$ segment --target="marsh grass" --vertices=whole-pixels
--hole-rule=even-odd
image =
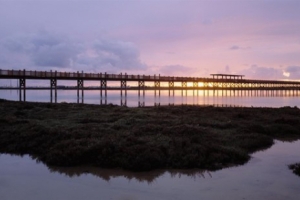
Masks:
[[[136,171],[142,171],[160,168],[197,168],[213,170],[244,163],[248,161],[252,152],[269,147],[273,144],[273,139],[288,140],[294,140],[300,138],[300,112],[298,108],[292,108],[288,107],[276,109],[266,108],[223,108],[192,106],[171,106],[135,108],[130,108],[111,105],[95,105],[75,104],[25,103],[0,100],[0,152],[5,153],[28,154],[50,165],[63,166],[93,165],[108,168],[121,168]]]

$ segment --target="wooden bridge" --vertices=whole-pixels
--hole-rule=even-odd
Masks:
[[[160,90],[167,90],[174,95],[174,90],[180,90],[184,91],[191,90],[240,90],[269,90],[273,91],[280,90],[280,91],[289,90],[299,92],[300,88],[300,82],[296,81],[264,80],[260,80],[244,79],[244,75],[215,74],[211,74],[212,77],[208,78],[198,77],[177,77],[154,75],[153,76],[147,75],[110,74],[104,73],[65,72],[50,71],[37,71],[15,70],[0,70],[0,79],[18,79],[20,84],[16,87],[0,87],[0,89],[5,90],[15,89],[19,91],[19,101],[26,101],[26,90],[50,90],[51,102],[53,101],[53,92],[55,102],[57,102],[57,90],[77,90],[77,100],[83,99],[84,94],[84,90],[99,90],[100,92],[101,100],[103,95],[107,98],[107,90],[121,90],[121,96],[127,96],[127,90],[138,90],[138,94],[140,97],[142,91],[144,97],[145,94],[145,90],[154,90],[160,97]],[[29,79],[38,80],[49,80],[49,87],[27,87],[25,81]],[[59,80],[76,80],[78,85],[69,87],[65,86],[60,86],[57,84]],[[84,81],[96,81],[100,84],[97,86],[84,86]],[[115,82],[119,82],[119,86],[108,86],[108,82]],[[128,86],[129,81],[137,83],[137,86]]]

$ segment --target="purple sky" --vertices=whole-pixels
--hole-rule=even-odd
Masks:
[[[267,79],[291,79],[300,80],[300,0],[186,0],[182,1],[172,0],[84,0],[0,0],[0,69],[52,70],[67,71],[104,72],[115,73],[176,75],[177,76],[208,76],[212,73],[220,73],[243,74],[248,78]]]

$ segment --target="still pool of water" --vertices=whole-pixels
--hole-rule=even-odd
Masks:
[[[252,159],[245,165],[225,169],[213,172],[193,170],[184,170],[178,171],[170,170],[165,171],[159,170],[141,173],[135,173],[119,170],[112,170],[92,168],[60,168],[48,167],[41,163],[37,163],[28,156],[15,156],[4,154],[0,154],[0,200],[22,200],[26,199],[35,200],[80,200],[84,199],[93,200],[104,199],[121,200],[154,199],[158,200],[173,199],[182,199],[186,200],[203,199],[212,199],[233,200],[237,199],[276,200],[300,200],[300,177],[295,175],[289,170],[287,165],[300,161],[300,140],[294,142],[286,142],[276,141],[274,145],[269,149],[252,154]]]

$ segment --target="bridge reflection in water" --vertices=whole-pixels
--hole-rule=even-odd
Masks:
[[[283,96],[300,96],[300,82],[296,81],[268,80],[260,80],[244,79],[244,75],[212,74],[210,78],[196,77],[175,77],[155,75],[154,76],[142,75],[115,74],[99,73],[70,72],[44,71],[7,70],[0,70],[0,79],[11,80],[18,80],[18,86],[1,86],[0,90],[17,90],[19,93],[19,101],[26,101],[26,90],[50,90],[50,103],[57,102],[57,90],[73,90],[77,91],[77,103],[84,103],[84,91],[99,91],[100,104],[108,104],[108,91],[115,91],[120,92],[120,106],[127,106],[127,97],[129,91],[137,91],[138,101],[138,106],[145,106],[145,95],[146,91],[152,91],[155,99],[154,105],[160,105],[159,99],[163,93],[170,97],[179,96],[183,97],[190,96],[216,96],[220,97],[251,96],[264,96],[268,97]],[[27,80],[49,80],[49,86],[27,86]],[[67,86],[58,84],[59,81],[75,81],[78,83],[74,86]],[[85,82],[92,82],[94,83],[85,87]]]

